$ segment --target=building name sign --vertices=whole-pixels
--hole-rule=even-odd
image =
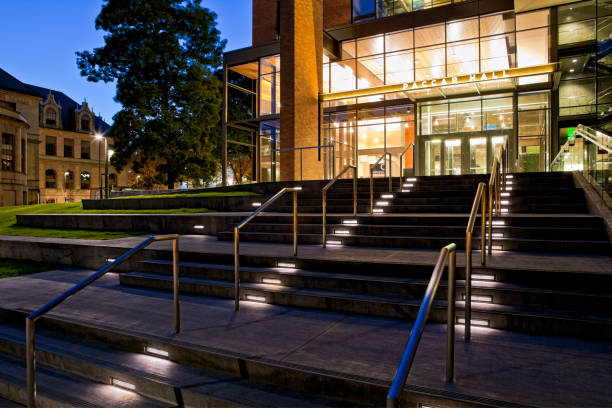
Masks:
[[[432,88],[490,81],[502,80],[512,78],[535,75],[548,74],[555,71],[556,64],[551,64],[486,72],[455,76],[429,80],[399,84],[382,86],[364,89],[332,93],[322,94],[320,99],[324,101],[371,95],[384,93],[408,91],[414,91]]]

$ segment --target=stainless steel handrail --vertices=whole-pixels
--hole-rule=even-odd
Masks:
[[[388,163],[385,167],[388,167],[389,173],[389,192],[392,192],[392,177],[391,160],[392,158],[391,153],[387,152],[380,156],[377,161],[370,165],[370,213],[373,214],[374,189],[373,184],[373,168],[378,164],[385,158],[388,158]],[[387,172],[385,168],[385,174]]]
[[[297,231],[298,224],[297,213],[297,192],[302,190],[301,186],[300,187],[284,188],[277,193],[246,218],[234,227],[234,278],[235,306],[235,310],[239,310],[240,285],[239,276],[239,256],[239,234],[240,230],[265,209],[276,201],[286,193],[289,192],[293,192],[293,244],[294,256],[297,256],[297,248],[298,244]]]
[[[410,371],[427,320],[448,259],[448,291],[446,369],[445,378],[447,382],[453,382],[454,372],[454,350],[455,328],[455,283],[456,261],[456,245],[452,243],[442,248],[427,288],[402,358],[387,396],[387,408],[399,407],[401,393]]]
[[[507,186],[506,180],[507,178],[507,169],[509,160],[508,155],[508,141],[506,140],[504,144],[497,146],[496,153],[494,157],[488,189],[489,191],[489,204],[488,249],[489,254],[492,254],[492,237],[493,215],[495,208],[495,215],[499,217],[501,210],[501,194],[502,190],[506,190]]]
[[[478,184],[478,187],[471,211],[466,230],[466,249],[465,284],[465,328],[464,337],[468,340],[471,336],[471,291],[472,259],[472,237],[477,215],[479,203],[480,204],[482,221],[481,230],[481,264],[485,266],[486,260],[486,192],[487,190],[486,183],[482,182]]]
[[[174,328],[176,333],[180,332],[179,282],[179,235],[174,234],[170,235],[154,236],[148,238],[133,248],[76,285],[26,317],[26,359],[27,381],[27,403],[29,408],[36,407],[36,366],[35,343],[35,327],[36,321],[59,305],[73,296],[94,282],[119,265],[126,261],[134,255],[154,242],[161,241],[172,240],[173,244],[172,248],[173,252],[173,285],[174,307]]]
[[[329,145],[313,146],[299,147],[289,148],[275,149],[271,149],[271,151],[278,152],[300,150],[300,181],[304,180],[303,179],[303,150],[328,148],[331,148],[332,152],[332,157],[331,159],[332,167],[335,167],[335,144]],[[335,168],[332,168],[331,174],[335,174]],[[325,177],[325,174],[322,176]]]
[[[410,143],[402,152],[399,157],[400,172],[399,176],[400,188],[400,190],[403,185],[403,159],[405,155],[410,148],[413,148],[413,157],[414,155],[414,147],[415,147],[414,143]],[[414,156],[413,158],[413,167],[414,165]]]
[[[326,245],[326,204],[327,192],[348,170],[353,169],[353,216],[356,216],[357,212],[357,167],[354,165],[347,165],[344,169],[327,184],[322,190],[322,245],[325,249]]]

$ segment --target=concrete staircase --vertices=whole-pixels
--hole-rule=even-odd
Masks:
[[[358,216],[352,218],[352,185],[350,180],[341,180],[328,194],[327,240],[333,244],[386,247],[438,249],[450,242],[456,242],[459,248],[465,248],[465,229],[478,183],[487,179],[485,175],[425,177],[405,181],[400,191],[388,192],[388,182],[377,178],[375,185],[375,214],[370,215],[369,180],[361,180],[358,185]],[[603,220],[599,217],[589,215],[583,190],[575,187],[572,175],[564,173],[526,173],[510,175],[508,190],[502,193],[502,214],[494,220],[493,248],[497,250],[546,253],[610,254],[612,250]],[[267,217],[257,217],[241,231],[241,240],[257,242],[292,242],[292,217],[288,213],[293,210],[287,198],[271,210],[283,213]],[[322,239],[321,198],[320,193],[304,192],[299,196],[299,242],[305,244],[320,244]],[[233,231],[225,231],[218,234],[220,240],[233,240]],[[474,236],[474,248],[480,248],[479,221]],[[394,179],[394,184],[398,190],[399,179]]]

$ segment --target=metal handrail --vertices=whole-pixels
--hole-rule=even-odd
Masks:
[[[293,244],[294,256],[297,256],[297,247],[298,243],[297,232],[298,223],[297,216],[297,192],[302,190],[302,187],[297,187],[289,188],[287,187],[282,189],[241,222],[234,227],[234,274],[235,310],[239,310],[240,285],[239,278],[239,234],[240,230],[265,209],[276,201],[286,193],[289,192],[293,192]]]
[[[392,158],[391,153],[387,152],[380,156],[377,161],[370,165],[370,213],[373,214],[374,191],[373,182],[373,168],[378,164],[385,158],[388,158],[388,165],[386,166],[389,170],[389,192],[392,192],[392,175],[391,160]],[[386,168],[385,173],[386,175]]]
[[[489,204],[488,247],[489,254],[492,254],[492,237],[493,209],[495,209],[495,215],[499,217],[501,209],[501,194],[502,190],[506,190],[507,184],[506,186],[508,159],[508,143],[507,139],[503,145],[497,146],[496,153],[494,157],[488,189],[489,191]]]
[[[410,371],[427,320],[448,259],[448,292],[446,369],[445,378],[447,382],[453,382],[454,366],[455,313],[455,283],[456,261],[456,244],[452,243],[444,247],[441,251],[428,285],[410,336],[394,379],[387,396],[387,408],[399,407],[401,393]]]
[[[160,241],[173,240],[173,285],[174,307],[174,328],[176,333],[180,332],[179,282],[179,235],[173,234],[171,235],[153,236],[148,238],[133,248],[76,285],[26,317],[26,358],[28,407],[32,408],[36,406],[36,366],[35,343],[35,327],[36,321],[59,305],[73,296],[94,282],[119,265],[126,261],[134,255],[154,242]]]
[[[403,159],[405,155],[410,148],[413,148],[413,157],[414,155],[414,147],[415,147],[414,143],[410,143],[402,152],[399,157],[400,171],[399,177],[400,187],[401,188],[403,184]],[[414,156],[413,158],[413,167],[414,165]]]
[[[275,152],[291,151],[300,150],[300,181],[304,180],[303,179],[303,150],[328,148],[331,148],[332,152],[332,161],[331,159],[332,166],[335,166],[335,144],[329,145],[312,146],[300,147],[289,148],[275,149],[269,150]],[[336,173],[335,172],[335,168],[332,168],[332,174]]]
[[[482,182],[478,184],[478,187],[471,211],[466,230],[466,255],[465,278],[465,329],[464,336],[467,340],[471,337],[471,287],[472,257],[472,237],[477,215],[479,203],[481,207],[482,224],[481,227],[481,264],[485,266],[486,260],[486,194],[487,188],[486,183]]]
[[[322,190],[322,245],[324,249],[326,246],[326,204],[327,192],[348,170],[353,169],[353,216],[356,216],[357,212],[357,167],[354,165],[347,165],[344,169],[329,182]]]
[[[583,125],[578,125],[575,131],[577,133],[590,142],[598,146],[600,149],[605,150],[609,153],[612,153],[612,137],[605,133],[599,130],[593,129]],[[605,138],[609,144],[604,143]],[[599,137],[602,140],[598,140]]]

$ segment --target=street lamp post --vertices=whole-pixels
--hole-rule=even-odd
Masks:
[[[105,178],[104,189],[103,186],[103,180],[101,168],[101,145],[98,150],[99,154],[99,164],[98,168],[99,172],[99,191],[100,199],[104,198],[108,198],[108,194],[107,190],[108,184],[108,142],[106,137],[102,134],[95,134],[95,138],[100,141],[100,143],[104,140],[105,169]]]

